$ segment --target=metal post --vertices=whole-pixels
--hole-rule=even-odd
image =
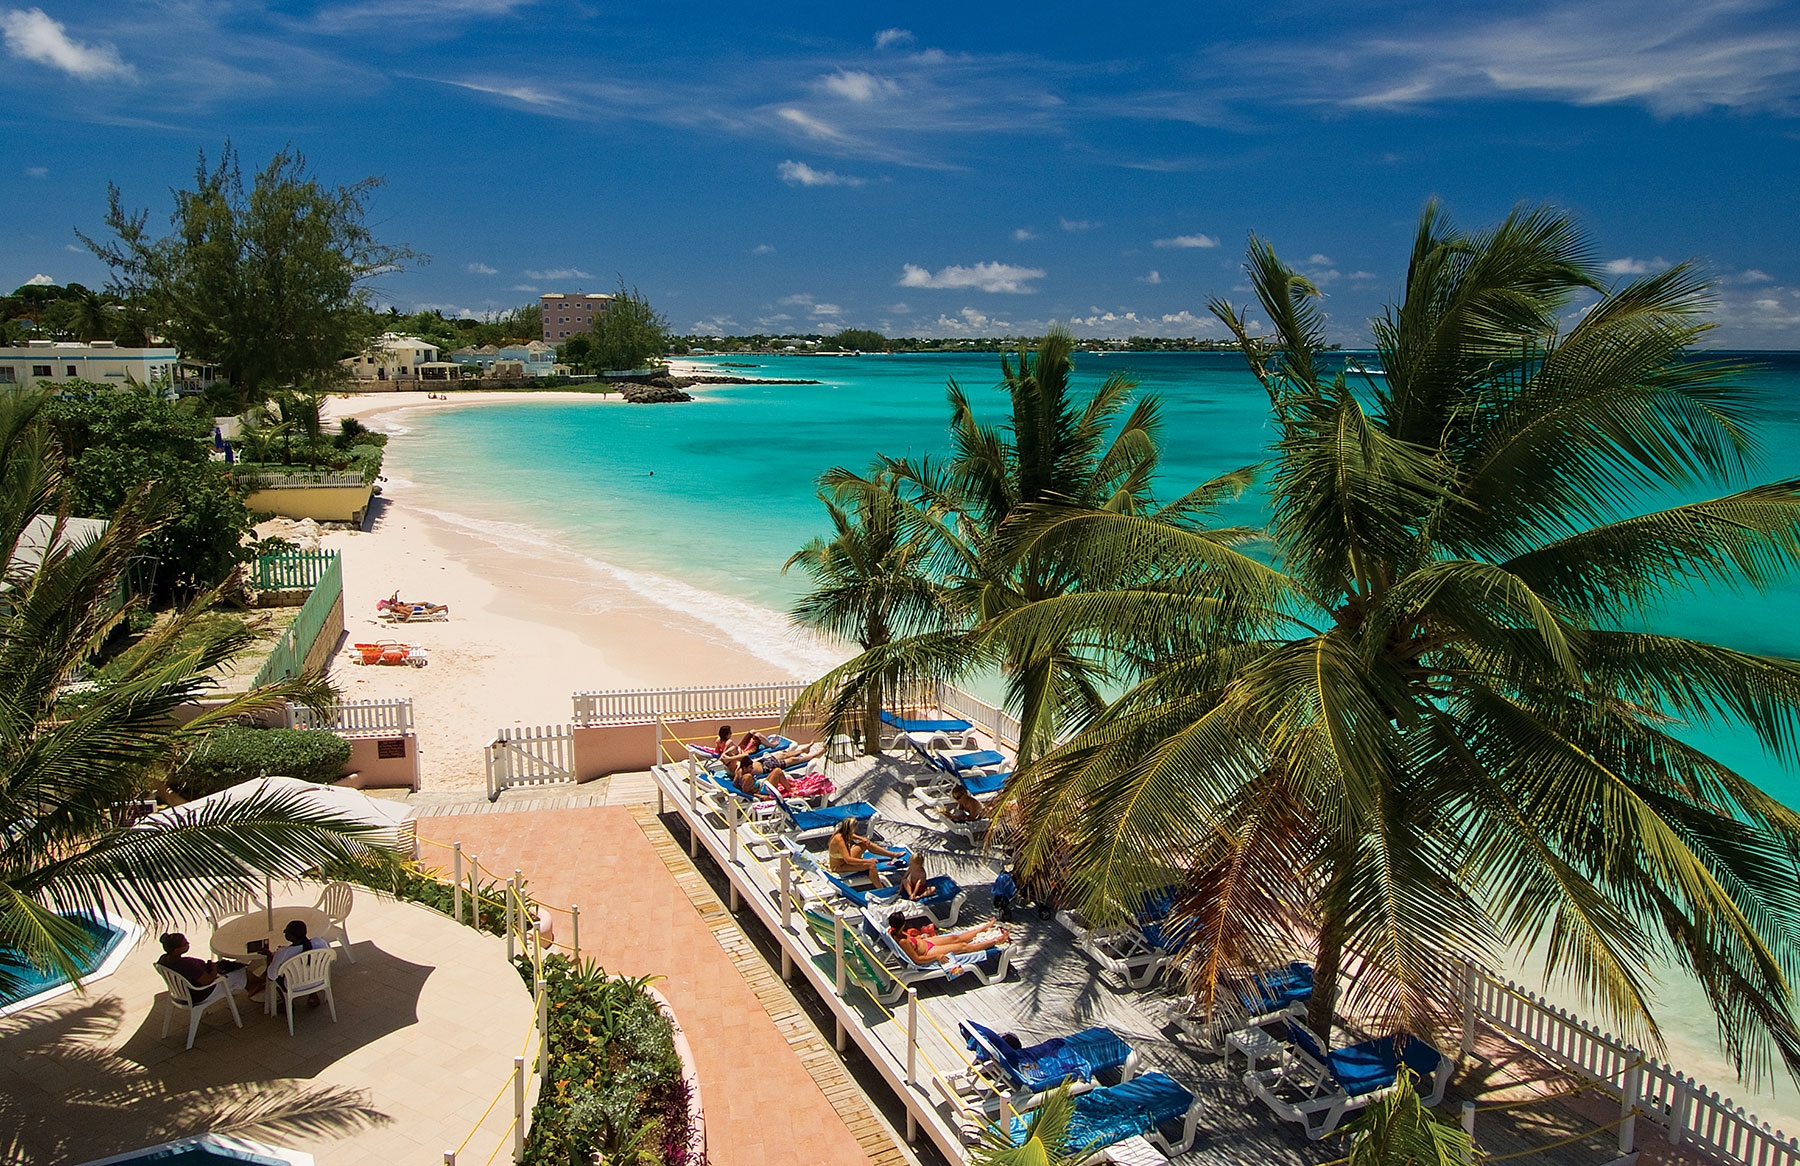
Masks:
[[[841,1000],[846,994],[846,976],[847,970],[844,951],[845,934],[844,929],[844,920],[840,909],[833,907],[834,925],[835,979],[836,991]],[[840,1054],[846,1050],[847,1034],[842,1020],[834,1009],[834,1046]]]
[[[443,1155],[443,1160],[446,1166],[455,1166],[456,1162],[456,1151],[452,1150],[446,1150]]]
[[[788,852],[784,850],[779,857],[780,902],[782,929],[792,932],[791,905],[791,859]]]
[[[548,1088],[548,1041],[547,1036],[548,1010],[547,987],[541,978],[536,981],[535,992],[537,999],[538,1025],[540,1034],[539,1063],[539,1070],[543,1077],[542,1088]]]
[[[462,895],[463,860],[461,844],[459,840],[453,844],[454,877],[453,914],[455,919],[460,925],[462,921],[463,893]]]
[[[504,914],[507,946],[507,958],[509,965],[515,961],[514,891],[512,880],[510,878],[506,885],[506,897]]]
[[[1472,961],[1465,961],[1463,969],[1462,1001],[1463,1005],[1461,1044],[1461,1059],[1466,1061],[1473,1055],[1475,1042],[1475,1026],[1476,968]]]
[[[515,1163],[523,1161],[525,1134],[525,1061],[523,1056],[514,1057],[513,1101],[515,1118],[513,1128],[513,1159]]]
[[[571,905],[570,910],[572,921],[571,930],[573,962],[579,967],[580,961],[580,933],[579,929],[580,917],[578,905]]]
[[[659,713],[656,717],[656,726],[657,734],[656,749],[654,755],[654,765],[660,765],[664,762],[663,749],[663,740],[666,730],[662,715]]]
[[[1635,1143],[1635,1123],[1642,1092],[1643,1070],[1643,1056],[1640,1052],[1627,1070],[1623,1080],[1622,1119],[1619,1129],[1618,1149],[1622,1156],[1632,1153]]]
[[[480,908],[479,875],[480,869],[478,856],[470,855],[469,888],[471,900],[471,925],[479,930],[481,926],[480,917]]]
[[[1465,1162],[1472,1166],[1474,1154],[1473,1147],[1473,1142],[1475,1131],[1477,1107],[1474,1101],[1463,1101],[1461,1109],[1461,1127],[1470,1140],[1471,1144],[1468,1152],[1464,1158]]]
[[[728,796],[727,803],[728,855],[729,861],[734,864],[737,862],[738,836],[739,804],[736,796]]]
[[[918,1014],[918,1000],[916,988],[911,987],[907,988],[907,1083],[909,1087],[917,1087],[916,1063],[918,1047],[917,1040]]]
[[[523,882],[522,871],[516,867],[511,884],[516,923],[519,929],[521,950],[529,956],[535,937],[530,933],[535,932],[535,926],[528,924],[525,902],[523,898],[522,888]]]

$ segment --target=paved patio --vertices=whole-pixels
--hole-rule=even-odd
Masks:
[[[160,1037],[167,994],[152,964],[160,950],[154,937],[145,938],[113,977],[0,1022],[0,1162],[76,1163],[203,1132],[232,1133],[313,1154],[320,1166],[436,1162],[463,1141],[512,1072],[512,1063],[534,1019],[530,995],[505,960],[504,941],[456,924],[429,910],[359,892],[349,923],[356,963],[339,956],[332,969],[338,1024],[323,1010],[297,1009],[291,1038],[283,1016],[265,1016],[260,1003],[236,997],[245,1026],[239,1031],[222,1005],[207,1011],[193,1050],[184,1049],[187,1013],[178,1010],[167,1037]],[[510,1091],[467,1145],[483,1159],[501,1139],[511,1117]],[[280,901],[312,903],[317,889],[298,888]],[[209,931],[203,922],[183,928],[200,949]]]

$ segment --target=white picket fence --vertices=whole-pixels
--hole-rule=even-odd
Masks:
[[[287,709],[286,722],[288,728],[325,730],[348,736],[400,736],[412,731],[414,722],[411,698],[385,700],[358,700],[329,705],[320,710],[290,704]]]
[[[1620,1102],[1624,1119],[1619,1138],[1622,1152],[1631,1146],[1633,1118],[1640,1115],[1665,1130],[1671,1145],[1690,1145],[1729,1166],[1800,1166],[1800,1139],[1790,1138],[1726,1098],[1622,1040],[1545,1001],[1527,989],[1470,966],[1465,981],[1464,1057],[1472,1050],[1475,1023],[1485,1024],[1519,1045]]]
[[[672,689],[583,692],[573,695],[573,716],[575,725],[590,726],[649,723],[660,717],[672,718],[721,714],[739,715],[783,715],[808,685],[802,682],[779,682],[764,684],[727,685]]]
[[[507,788],[565,783],[575,781],[573,752],[574,728],[566,725],[503,728],[498,731],[495,740],[485,750],[489,801],[497,800],[501,792]]]
[[[672,689],[579,692],[573,695],[573,724],[591,726],[650,723],[656,720],[717,715],[784,715],[808,685],[802,682],[778,682],[761,684],[725,685]],[[967,720],[1008,746],[1017,747],[1020,726],[1014,717],[957,688],[940,682],[915,691],[897,695],[889,707],[918,708],[927,704]]]

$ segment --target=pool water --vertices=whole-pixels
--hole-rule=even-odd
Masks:
[[[12,949],[0,948],[0,986],[0,1012],[13,1008],[48,992],[69,985],[69,979],[57,968],[40,968]],[[72,914],[67,916],[86,932],[90,941],[87,952],[78,962],[83,977],[95,974],[118,948],[127,935],[127,928],[102,919]]]

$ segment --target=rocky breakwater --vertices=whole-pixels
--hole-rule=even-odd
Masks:
[[[677,386],[673,379],[664,377],[641,382],[628,382],[617,385],[624,399],[630,403],[665,403],[693,401],[693,397]]]
[[[701,375],[675,376],[663,374],[628,378],[608,377],[608,387],[618,389],[626,401],[632,403],[662,403],[694,400],[684,389],[701,384],[820,384],[815,380],[776,378],[751,378],[723,375]]]

